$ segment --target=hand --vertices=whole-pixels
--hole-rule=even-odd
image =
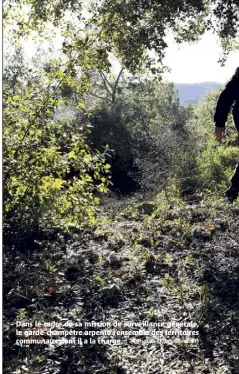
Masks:
[[[219,141],[221,139],[225,136],[226,128],[224,127],[215,127],[215,135]]]

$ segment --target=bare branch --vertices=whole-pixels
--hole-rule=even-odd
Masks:
[[[107,97],[103,97],[91,92],[88,93],[88,94],[95,97],[99,99],[105,100],[110,102],[111,100],[110,101]]]
[[[112,90],[113,92],[113,88],[112,86],[109,82],[107,78],[103,72],[101,70],[100,73],[105,89],[110,93],[108,94],[112,95],[112,92],[110,91],[108,86],[106,85],[108,84]]]
[[[117,86],[119,82],[119,81],[124,69],[122,67],[121,69],[116,80],[113,88],[112,97],[112,102],[115,102],[115,98]]]

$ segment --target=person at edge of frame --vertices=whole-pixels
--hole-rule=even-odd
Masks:
[[[218,99],[214,116],[215,128],[215,135],[219,141],[221,139],[225,136],[226,130],[225,123],[226,125],[227,118],[231,108],[233,104],[232,114],[235,127],[239,134],[239,66],[230,80],[226,85],[224,89],[220,95]],[[233,175],[231,179],[231,183],[229,188],[225,192],[225,196],[231,204],[237,199],[239,192],[239,161],[238,161]]]

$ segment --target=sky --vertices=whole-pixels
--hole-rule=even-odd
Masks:
[[[224,67],[221,67],[217,61],[221,56],[221,48],[216,36],[208,32],[202,37],[200,41],[192,44],[186,43],[179,45],[175,43],[171,35],[168,36],[166,40],[168,44],[164,61],[164,64],[172,71],[163,75],[164,80],[170,81],[176,83],[186,83],[213,82],[226,83],[239,65],[239,51],[230,53]],[[27,56],[30,57],[34,55],[35,49],[33,43],[29,42],[25,47]],[[115,61],[112,71],[116,74],[120,69],[120,64]],[[54,44],[60,49],[62,41],[57,36]]]
[[[199,42],[190,45],[187,43],[181,45],[177,45],[173,40],[171,36],[168,37],[168,46],[164,62],[172,71],[168,74],[164,75],[165,79],[172,81],[175,83],[192,83],[210,81],[215,81],[220,83],[224,83],[230,79],[236,69],[239,65],[239,51],[230,53],[227,61],[224,67],[221,67],[219,63],[217,62],[221,55],[221,49],[216,36],[208,32],[202,38]]]

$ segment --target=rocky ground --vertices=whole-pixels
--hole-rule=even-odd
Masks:
[[[105,374],[183,374],[188,373],[207,374],[239,373],[239,229],[238,224],[239,204],[229,205],[220,200],[205,200],[195,203],[160,201],[147,212],[136,206],[126,207],[107,213],[96,229],[70,235],[59,235],[53,240],[40,241],[34,250],[20,251],[12,254],[6,244],[4,259],[4,373]],[[165,330],[161,338],[151,336],[119,336],[119,344],[108,344],[107,339],[114,340],[115,336],[108,336],[105,342],[96,337],[94,344],[86,344],[82,346],[78,344],[40,345],[20,346],[16,344],[16,321],[36,321],[100,322],[108,322],[112,326],[116,321],[122,325],[117,330],[136,331],[137,327],[124,327],[129,322],[165,323],[164,327],[172,321],[180,323],[195,322],[198,334],[193,341],[166,336]],[[96,330],[92,327],[87,330]]]

